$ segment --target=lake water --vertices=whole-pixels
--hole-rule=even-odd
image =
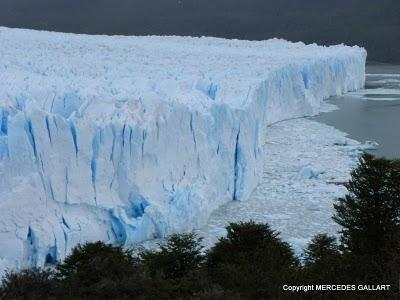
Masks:
[[[327,113],[323,113],[313,118],[313,119],[335,127],[340,130],[349,134],[349,137],[362,142],[368,140],[376,141],[380,144],[379,149],[370,153],[389,158],[400,158],[400,65],[385,65],[377,64],[367,66],[366,75],[366,82],[365,89],[358,92],[348,94],[344,96],[334,97],[327,101],[339,107],[338,110]]]

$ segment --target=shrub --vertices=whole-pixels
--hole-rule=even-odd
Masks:
[[[65,260],[56,267],[57,273],[57,277],[62,283],[63,294],[68,297],[75,299],[96,299],[100,298],[111,299],[141,299],[149,283],[140,266],[133,257],[131,251],[125,250],[120,247],[105,244],[100,242],[79,245],[73,249],[71,254]]]
[[[195,295],[202,292],[209,284],[201,271],[201,265],[204,260],[203,247],[201,244],[201,238],[199,238],[193,233],[185,234],[173,234],[163,243],[159,243],[160,250],[144,250],[139,253],[140,260],[144,270],[152,277],[152,285],[148,292],[147,297],[153,299],[187,299],[195,297]]]
[[[202,239],[197,237],[194,233],[188,233],[186,234],[174,234],[169,237],[165,243],[159,244],[160,249],[159,251],[147,250],[142,251],[139,255],[142,263],[145,267],[146,271],[150,273],[152,277],[159,276],[168,279],[176,279],[184,276],[193,271],[198,270],[204,259],[204,254],[202,253],[203,247],[201,244]]]
[[[39,300],[46,299],[54,299],[52,296],[56,286],[56,282],[51,271],[38,269],[27,269],[18,272],[14,271],[6,273],[1,282],[0,291],[0,299],[35,299]]]
[[[350,282],[348,279],[346,269],[346,264],[343,255],[339,250],[339,246],[336,241],[335,237],[324,234],[319,234],[314,237],[308,245],[303,254],[304,262],[301,279],[307,284],[324,284]],[[339,295],[336,291],[334,294]]]
[[[292,250],[289,245],[281,240],[278,233],[270,229],[269,225],[265,224],[257,224],[252,221],[249,222],[236,224],[232,223],[227,227],[227,237],[220,239],[213,248],[209,251],[206,264],[211,281],[220,284],[223,288],[240,294],[240,296],[246,299],[258,299],[277,298],[282,296],[282,285],[288,282],[294,282],[295,278],[295,274],[299,266],[298,260],[295,257]]]

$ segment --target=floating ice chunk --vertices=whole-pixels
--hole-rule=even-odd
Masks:
[[[395,74],[397,73],[391,74],[379,74],[369,73],[371,74],[366,74],[367,77],[400,77],[400,74]]]
[[[366,141],[365,143],[361,145],[361,149],[364,150],[377,150],[379,147],[379,143],[378,143],[374,141]]]
[[[347,146],[348,144],[348,139],[345,137],[339,137],[335,139],[333,143],[334,145],[339,146]]]
[[[361,143],[353,145],[350,148],[350,154],[354,156],[357,161],[359,156],[359,155],[363,153],[365,151],[373,151],[378,149],[379,148],[379,144],[377,142],[373,141],[366,141],[365,143]]]
[[[302,167],[296,176],[297,181],[298,180],[307,179],[316,179],[321,174],[315,168],[309,165],[307,166]]]

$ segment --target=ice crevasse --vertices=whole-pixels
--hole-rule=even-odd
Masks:
[[[245,200],[258,183],[262,172],[261,153],[269,124],[285,119],[317,114],[323,99],[360,88],[364,85],[366,52],[361,47],[307,45],[276,39],[255,42],[202,37],[136,37],[79,35],[4,28],[0,26],[0,273],[7,268],[50,265],[64,258],[76,244],[96,240],[127,246],[133,243],[199,227],[205,224],[211,212],[228,201]]]

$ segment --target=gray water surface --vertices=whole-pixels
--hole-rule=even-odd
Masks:
[[[327,113],[323,113],[313,118],[318,121],[336,127],[336,128],[349,134],[349,137],[362,142],[368,140],[377,141],[380,145],[379,149],[370,153],[389,158],[400,158],[400,66],[392,65],[371,65],[367,67],[367,72],[365,90],[356,93],[338,97],[333,97],[327,101],[339,107],[339,110]]]

